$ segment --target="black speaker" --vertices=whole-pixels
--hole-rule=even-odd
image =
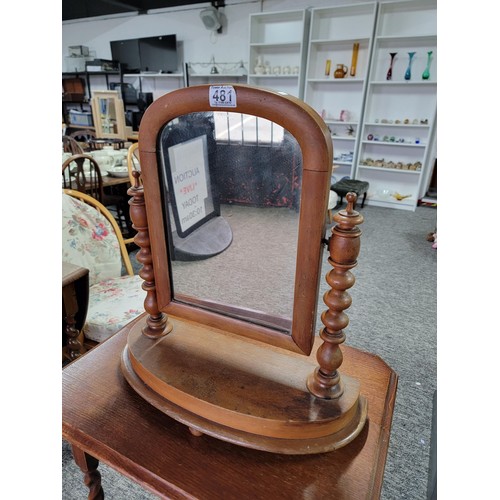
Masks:
[[[137,91],[131,84],[125,83],[117,83],[113,82],[109,84],[110,89],[119,91],[125,104],[137,104]]]
[[[212,31],[218,31],[222,27],[220,14],[216,7],[211,6],[204,9],[200,12],[200,16],[203,23],[206,29]]]
[[[128,126],[132,126],[133,116],[133,111],[129,110],[125,110],[125,117],[126,125]]]
[[[133,130],[134,131],[138,131],[141,120],[144,113],[143,111],[134,111],[128,110],[125,112],[126,124],[127,126],[131,126]]]
[[[149,92],[143,93],[145,92],[139,92],[137,100],[137,105],[140,111],[145,111],[150,104],[152,104],[153,100],[153,94]]]
[[[140,123],[144,113],[143,111],[135,111],[133,112],[132,121],[132,126],[134,131],[138,131],[139,129]]]

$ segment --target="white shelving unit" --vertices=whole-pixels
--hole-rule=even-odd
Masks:
[[[250,14],[250,20],[249,65],[248,84],[285,92],[303,99],[304,68],[306,59],[309,22],[309,10],[299,10]]]
[[[124,81],[131,83],[135,88],[142,92],[153,92],[153,98],[156,99],[162,95],[173,90],[186,86],[185,75],[182,71],[177,73],[136,73],[124,74],[123,77]]]
[[[363,108],[377,8],[377,2],[367,2],[358,4],[311,9],[310,33],[305,84],[304,100],[316,110],[324,119],[331,131],[334,145],[334,176],[332,180],[338,180],[345,176],[353,177],[357,144],[359,140],[360,125],[363,115]],[[338,64],[347,67],[347,72],[344,78],[335,78],[334,73]],[[353,67],[354,44],[358,44],[357,62]]]
[[[210,62],[190,62],[186,64],[187,86],[206,84],[213,84],[215,85],[227,83],[247,83],[248,70],[243,61],[233,62],[218,62],[212,61]]]
[[[356,158],[356,178],[371,183],[366,202],[374,205],[411,210],[415,210],[434,160],[431,154],[435,131],[437,92],[437,9],[436,0],[419,0],[413,1],[381,2],[379,6],[371,62],[370,74],[365,101],[364,117]],[[410,79],[405,79],[411,52],[415,53],[412,60]],[[390,53],[396,53],[392,67],[392,78],[388,80],[387,75],[391,61]],[[428,64],[428,52],[432,52],[428,79],[422,79]]]

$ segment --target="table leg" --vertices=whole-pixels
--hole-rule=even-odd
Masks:
[[[75,462],[84,474],[84,483],[89,489],[88,500],[104,500],[104,492],[101,485],[101,475],[97,468],[99,464],[99,461],[76,446],[72,445],[72,451]]]
[[[75,316],[78,311],[78,303],[74,283],[64,287],[62,291],[63,299],[63,306],[65,313],[65,318],[66,326],[65,331],[67,338],[67,354],[70,360],[76,359],[83,351],[83,347],[78,338],[79,332],[75,327],[76,322],[75,320]]]

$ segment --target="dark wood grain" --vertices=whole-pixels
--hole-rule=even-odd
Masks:
[[[185,426],[170,418],[145,401],[127,384],[120,370],[120,359],[132,324],[63,369],[63,437],[75,447],[127,476],[164,498],[198,498],[206,500],[223,498],[262,499],[277,498],[300,499],[370,499],[379,498],[387,452],[398,376],[379,358],[346,346],[341,347],[345,357],[340,372],[358,379],[361,385],[360,391],[368,400],[369,420],[356,440],[336,451],[322,454],[301,456],[275,454],[241,447],[206,436],[196,437]]]

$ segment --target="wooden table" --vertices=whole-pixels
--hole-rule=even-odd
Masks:
[[[103,188],[120,185],[126,184],[130,184],[130,180],[128,174],[126,175],[128,176],[120,177],[116,177],[109,175],[103,175],[102,178],[102,184]]]
[[[71,360],[75,359],[84,352],[84,348],[79,338],[81,329],[82,329],[86,319],[89,293],[89,270],[66,262],[62,262],[62,294],[63,316],[63,328],[67,341],[67,345],[65,351],[65,357]]]
[[[360,378],[362,394],[367,397],[369,420],[359,437],[344,448],[330,453],[300,456],[280,455],[240,447],[206,436],[196,437],[183,425],[170,418],[142,399],[128,384],[121,373],[120,360],[132,322],[114,336],[63,369],[63,436],[72,446],[75,460],[85,474],[85,482],[90,490],[89,498],[103,498],[98,462],[102,461],[161,497],[174,499],[197,498],[205,500],[227,498],[268,500],[272,498],[303,499],[373,499],[380,497],[398,377],[380,358],[346,346],[342,347],[344,358],[342,372]]]
[[[114,177],[110,175],[102,176],[103,188],[113,186],[124,184],[128,184],[130,183],[129,176],[123,177]]]

